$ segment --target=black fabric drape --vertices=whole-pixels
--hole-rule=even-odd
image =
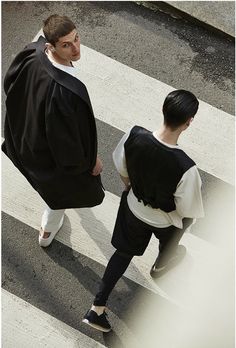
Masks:
[[[38,41],[30,44],[16,56],[7,73],[4,82],[4,89],[7,96],[6,101],[6,118],[4,130],[5,140],[1,148],[51,208],[56,209],[90,207],[101,203],[104,197],[100,176],[95,177],[90,174],[96,162],[97,150],[97,137],[96,126],[90,99],[85,85],[80,81],[69,74],[54,67],[48,59],[44,51],[45,47],[45,39],[41,36]]]

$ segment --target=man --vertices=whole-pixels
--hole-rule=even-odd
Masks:
[[[102,164],[97,155],[97,135],[95,121],[91,104],[87,90],[84,84],[75,77],[75,69],[72,63],[80,59],[80,39],[74,23],[67,16],[51,15],[44,23],[43,31],[45,36],[30,44],[16,56],[5,77],[4,88],[7,96],[6,103],[5,138],[2,148],[5,153],[26,178],[47,204],[43,215],[39,237],[39,244],[44,247],[49,245],[63,224],[64,210],[68,208],[92,207],[101,203],[104,197],[100,176],[102,169]]]
[[[184,232],[194,219],[204,216],[201,193],[201,180],[195,163],[177,144],[178,139],[182,132],[188,128],[198,109],[198,100],[192,93],[184,90],[177,90],[168,94],[163,105],[164,124],[158,131],[151,132],[141,127],[135,126],[120,141],[113,154],[113,159],[116,167],[121,176],[126,188],[122,195],[112,239],[113,246],[117,249],[108,263],[98,292],[91,308],[82,321],[97,329],[106,332],[110,331],[111,327],[106,317],[106,302],[114,286],[126,270],[134,255],[143,255],[153,233],[159,240],[159,254],[150,272],[152,277],[157,278],[179,262],[184,256],[186,249],[179,242]]]

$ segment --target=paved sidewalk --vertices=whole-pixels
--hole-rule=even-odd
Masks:
[[[166,1],[167,4],[202,22],[215,28],[235,38],[235,1]]]
[[[161,11],[166,13],[175,18],[179,19],[184,18],[199,25],[206,27],[211,30],[222,34],[226,36],[230,39],[235,38],[235,1],[164,1],[137,1],[138,4],[142,5],[151,9],[154,11]]]

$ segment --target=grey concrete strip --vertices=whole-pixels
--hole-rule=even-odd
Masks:
[[[235,38],[235,1],[166,1],[166,3],[194,18],[223,32]]]
[[[55,318],[40,310],[23,300],[7,291],[2,288],[2,316],[3,320],[2,331],[2,341],[3,347],[10,348],[20,347],[29,348],[35,347],[40,348],[101,348],[105,346],[69,326]]]

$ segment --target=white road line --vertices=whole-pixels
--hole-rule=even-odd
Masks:
[[[162,123],[162,114],[161,110],[164,99],[168,93],[174,89],[170,86],[116,61],[96,51],[85,46],[81,46],[81,59],[75,63],[78,77],[85,83],[88,88],[96,117],[101,120],[125,132],[135,124],[154,130]],[[199,111],[194,121],[189,129],[183,135],[179,143],[196,162],[199,168],[230,184],[234,184],[234,117],[200,100]],[[34,40],[43,33],[40,31],[37,35]]]
[[[3,289],[2,290],[2,341],[3,347],[10,348],[20,347],[27,348],[37,347],[38,348],[44,347],[53,348],[94,348],[105,347],[105,346],[66,324],[40,310],[16,296]]]
[[[107,262],[115,249],[110,245],[111,236],[119,203],[119,198],[110,192],[106,192],[106,196],[103,203],[99,206],[90,209],[86,208],[82,209],[70,209],[66,210],[66,216],[64,224],[57,236],[56,239],[80,253],[106,266]],[[149,274],[150,268],[156,258],[158,251],[158,241],[153,237],[145,253],[142,257],[135,257],[126,272],[125,276],[144,287],[156,293],[174,303],[183,304],[184,299],[180,294],[176,293],[170,283],[177,282],[185,285],[186,288],[190,286],[205,261],[205,257],[212,253],[215,253],[214,248],[208,243],[186,232],[183,239],[183,244],[187,247],[189,255],[183,261],[179,267],[172,272],[170,271],[167,278],[162,283],[157,285],[152,279]],[[2,195],[2,210],[8,214],[28,225],[38,230],[40,226],[41,216],[44,206],[44,202],[15,167],[7,157],[3,154],[2,165],[3,170]],[[35,235],[35,243],[37,243],[37,238]]]

